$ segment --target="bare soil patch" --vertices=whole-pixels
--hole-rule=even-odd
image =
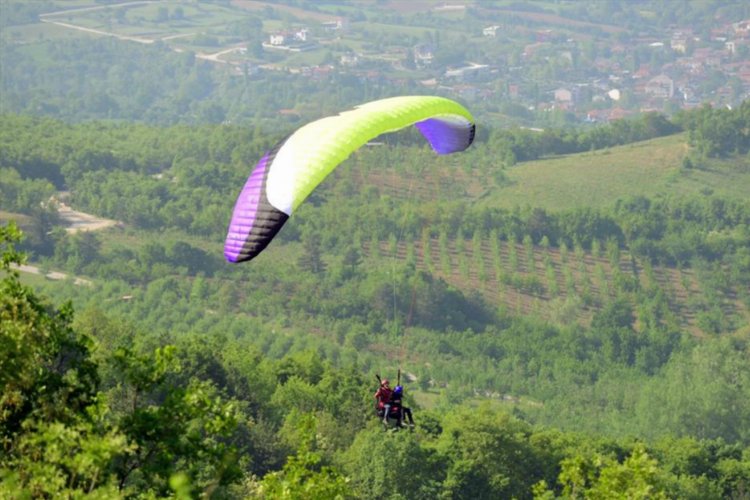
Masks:
[[[103,218],[77,211],[73,209],[61,201],[58,205],[58,212],[60,217],[66,224],[66,231],[71,234],[83,231],[91,231],[100,230],[123,224],[117,221]]]

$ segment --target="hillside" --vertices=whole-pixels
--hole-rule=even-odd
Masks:
[[[553,244],[541,242],[539,234],[527,242],[517,232],[513,243],[501,228],[461,229],[461,224],[475,224],[469,219],[446,232],[446,222],[471,209],[477,218],[486,210],[543,210],[549,215],[583,209],[612,210],[617,204],[637,197],[666,200],[699,199],[745,200],[750,177],[747,158],[707,159],[697,168],[684,168],[688,149],[686,132],[610,148],[519,163],[510,167],[495,166],[489,144],[480,143],[464,156],[439,158],[423,147],[372,146],[357,153],[324,182],[282,234],[300,234],[313,218],[339,221],[362,253],[375,265],[411,262],[445,281],[463,293],[478,292],[488,305],[510,314],[544,319],[559,324],[589,324],[593,314],[620,294],[619,286],[628,282],[643,290],[657,290],[667,298],[670,323],[699,337],[717,328],[705,318],[709,309],[730,319],[731,330],[745,328],[750,322],[750,310],[742,288],[732,285],[715,292],[709,268],[697,269],[688,262],[652,262],[632,253],[626,244],[613,250],[605,237],[577,246],[570,239],[563,245],[550,233]],[[118,252],[123,248],[140,252],[149,247],[150,233],[117,230],[99,233],[102,253]],[[180,228],[160,233],[218,258],[221,253],[220,242],[194,236]],[[290,237],[274,243],[274,253],[287,261],[299,261],[305,250]],[[0,212],[2,219],[15,218],[25,227],[34,227],[30,217]],[[324,259],[336,264],[342,243],[327,249]],[[158,175],[174,178],[183,175],[174,166]],[[351,217],[341,218],[336,207],[351,207]],[[277,269],[278,258],[269,257],[270,270]],[[210,203],[230,204],[213,195]],[[327,233],[335,227],[326,223],[320,229]],[[375,224],[374,234],[362,228]],[[710,308],[705,295],[713,296]],[[380,250],[373,253],[375,239]],[[644,320],[636,318],[637,329]]]
[[[507,174],[513,185],[493,192],[492,201],[506,207],[527,204],[553,210],[591,206],[610,206],[618,199],[634,196],[656,197],[663,196],[681,196],[714,194],[735,199],[745,199],[748,195],[746,189],[750,182],[750,167],[746,159],[727,161],[710,161],[702,169],[684,169],[683,162],[689,150],[686,133],[675,135],[597,151],[523,163],[511,169]]]
[[[745,449],[720,439],[667,438],[651,445],[631,438],[615,440],[533,426],[497,406],[463,404],[433,412],[416,409],[416,425],[403,426],[398,412],[380,424],[371,414],[366,377],[356,369],[338,370],[312,350],[272,360],[241,338],[186,335],[158,347],[138,345],[133,325],[93,308],[75,317],[69,305],[42,307],[44,299],[20,282],[8,264],[21,264],[14,246],[20,235],[14,225],[0,227],[0,314],[0,339],[4,340],[0,393],[4,412],[0,424],[6,451],[0,458],[0,497],[23,496],[129,498],[136,494],[159,498],[212,496],[222,498],[370,498],[374,492],[384,498],[464,497],[467,492],[483,498],[567,497],[572,489],[607,498],[632,497],[633,484],[659,496],[690,497],[696,491],[705,499],[733,498],[744,491],[748,463]],[[726,349],[705,354],[738,363],[741,354]],[[591,478],[570,480],[582,466],[591,471]],[[686,457],[701,457],[697,464],[683,464]],[[543,405],[525,401],[525,409]]]
[[[355,182],[360,191],[375,187],[381,195],[406,201],[415,199],[435,204],[457,199],[484,207],[514,208],[520,205],[557,212],[588,207],[612,208],[617,202],[638,196],[665,199],[716,196],[727,199],[745,200],[750,182],[750,165],[745,157],[728,160],[707,160],[702,168],[686,169],[683,164],[689,150],[686,133],[601,150],[524,162],[502,170],[505,174],[498,182],[486,166],[469,170],[439,159],[414,171],[407,168],[363,171],[356,164],[343,167],[327,185],[333,191],[339,183]],[[607,257],[602,240],[595,256],[590,250],[568,248],[564,249],[492,240],[486,231],[480,239],[452,239],[442,243],[435,237],[418,237],[399,242],[395,254],[388,242],[380,241],[379,255],[399,261],[414,259],[418,266],[440,276],[460,290],[477,290],[491,304],[515,314],[529,315],[559,321],[572,316],[584,325],[590,321],[592,313],[617,294],[613,283],[623,275],[635,280],[640,287],[661,289],[668,298],[675,323],[698,336],[703,334],[697,323],[698,305],[706,292],[695,270],[682,266],[648,265],[625,250],[615,260]],[[750,320],[750,309],[738,297],[738,289],[725,294],[721,307],[726,316],[738,318],[738,325],[747,325]],[[361,247],[368,256],[372,254],[370,242]],[[431,223],[427,218],[423,229],[428,230]]]
[[[531,206],[556,211],[586,207],[612,207],[617,200],[635,196],[654,197],[706,196],[713,194],[725,198],[742,200],[747,198],[747,187],[750,183],[750,160],[743,158],[728,160],[708,160],[699,168],[686,169],[682,164],[690,151],[686,132],[625,145],[576,154],[554,156],[535,161],[521,162],[511,167],[487,164],[488,159],[425,159],[430,164],[421,164],[416,169],[380,170],[371,169],[363,173],[351,164],[348,173],[361,187],[377,186],[381,193],[405,199],[435,200],[463,198],[484,206],[512,209],[517,206]]]

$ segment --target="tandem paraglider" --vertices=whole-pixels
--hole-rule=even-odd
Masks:
[[[303,126],[281,141],[261,158],[248,178],[235,203],[224,247],[224,255],[228,262],[237,263],[251,260],[265,249],[295,210],[322,181],[341,163],[364,144],[382,134],[392,132],[414,125],[422,134],[436,153],[442,155],[463,151],[473,143],[475,132],[475,124],[472,115],[461,105],[449,99],[433,96],[402,96],[370,102],[333,116],[320,119]]]
[[[387,430],[391,428],[391,421],[395,422],[395,430],[408,427],[411,431],[414,427],[414,422],[411,409],[403,405],[403,387],[400,382],[400,369],[399,371],[399,379],[395,388],[391,389],[389,379],[382,379],[376,373],[376,377],[379,383],[379,387],[374,396],[376,403],[376,413],[378,418],[382,419],[384,429]]]

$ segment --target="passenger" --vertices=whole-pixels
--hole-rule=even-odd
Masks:
[[[379,388],[374,395],[374,396],[377,401],[377,413],[379,417],[382,417],[384,425],[387,425],[391,406],[391,399],[394,391],[389,387],[389,383],[388,379],[383,379],[380,384]]]

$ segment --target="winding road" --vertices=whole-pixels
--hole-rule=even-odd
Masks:
[[[103,218],[74,210],[56,197],[50,201],[57,204],[59,216],[66,226],[66,232],[70,234],[85,231],[93,231],[100,230],[122,224],[117,221]],[[65,280],[69,278],[68,274],[62,272],[56,271],[43,272],[38,266],[28,264],[16,265],[12,264],[10,268],[25,273],[42,275],[46,278],[52,280]],[[92,281],[78,277],[73,277],[73,281],[75,285],[83,285],[88,286],[92,285]],[[67,193],[59,193],[57,196],[61,198],[65,197]]]
[[[12,263],[9,268],[25,273],[40,275],[44,275],[45,278],[53,280],[64,280],[68,278],[68,274],[56,271],[51,271],[45,274],[43,272],[39,267],[26,264],[17,265]],[[74,277],[73,279],[75,285],[81,285],[88,286],[92,285],[92,281],[78,277]]]
[[[60,217],[66,224],[66,232],[71,233],[75,233],[83,231],[91,231],[105,229],[122,223],[117,221],[103,218],[74,210],[63,202],[58,201],[58,213]]]

